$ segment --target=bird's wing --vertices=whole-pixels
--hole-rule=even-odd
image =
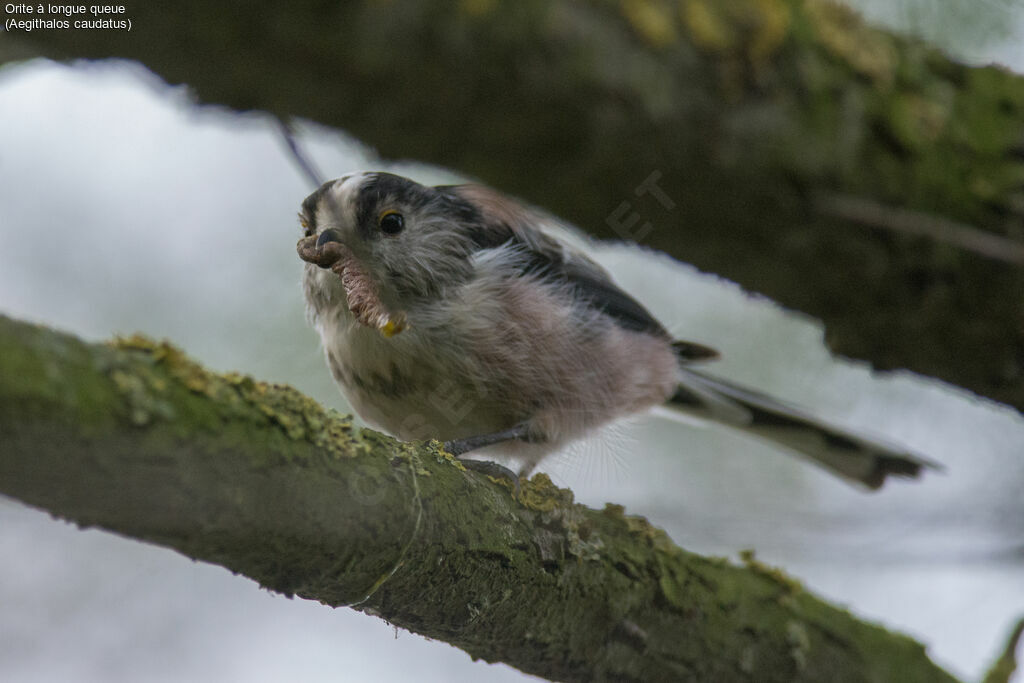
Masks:
[[[669,339],[670,335],[645,307],[618,286],[602,267],[580,252],[545,231],[543,226],[555,223],[554,219],[499,192],[481,185],[459,185],[440,189],[450,192],[473,206],[482,218],[474,236],[475,243],[482,248],[491,248],[512,244],[526,254],[522,267],[524,272],[564,281],[573,287],[580,300],[607,316],[624,329],[653,334]],[[717,357],[718,353],[706,346],[690,342],[677,342],[673,345],[681,360],[696,360]]]

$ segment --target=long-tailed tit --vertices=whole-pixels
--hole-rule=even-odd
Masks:
[[[843,477],[877,489],[889,475],[915,477],[930,463],[898,448],[832,426],[779,401],[693,368],[718,354],[701,344],[675,340],[646,308],[618,287],[601,267],[551,234],[552,218],[481,185],[429,187],[389,173],[360,172],[325,183],[302,203],[299,254],[306,261],[303,282],[310,315],[320,334],[331,374],[362,419],[402,440],[437,438],[455,455],[473,451],[511,456],[521,463],[520,477],[526,475],[547,455],[611,421],[662,405],[726,424],[788,447]]]

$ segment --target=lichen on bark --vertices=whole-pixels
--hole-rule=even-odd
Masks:
[[[779,571],[746,556],[744,567],[682,551],[660,529],[612,504],[599,511],[586,508],[540,474],[516,487],[466,470],[435,442],[406,444],[355,426],[289,387],[206,370],[170,344],[136,336],[90,345],[66,334],[0,317],[0,492],[73,521],[172,548],[192,558],[218,564],[284,594],[362,610],[409,630],[459,646],[470,655],[555,680],[953,681],[927,658],[921,645],[826,604]]]

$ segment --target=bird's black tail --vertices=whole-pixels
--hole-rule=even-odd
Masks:
[[[936,463],[874,438],[854,434],[826,423],[782,402],[760,393],[682,366],[678,389],[669,402],[669,407],[682,412],[725,424],[786,447],[845,479],[854,481],[873,489],[880,488],[888,476],[915,478],[926,468],[941,469]]]

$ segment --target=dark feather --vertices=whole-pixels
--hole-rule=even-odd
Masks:
[[[554,262],[547,266],[549,272],[558,277],[564,277],[576,290],[577,294],[593,307],[611,318],[620,326],[631,331],[649,333],[668,338],[670,335],[645,307],[617,286],[604,272],[588,262],[581,264],[571,261],[559,263]]]
[[[706,374],[684,368],[680,370],[680,385],[668,403],[684,412],[708,417],[740,428],[787,446],[837,473],[860,482],[872,489],[880,488],[887,476],[917,478],[924,469],[940,469],[938,465],[910,452],[867,436],[857,435],[818,419],[798,409],[761,393]],[[800,434],[817,436],[817,442],[801,438]],[[730,404],[739,411],[729,410]]]
[[[542,231],[539,226],[550,219],[489,188],[476,185],[438,187],[438,190],[459,197],[473,205],[479,213],[480,219],[473,227],[473,241],[481,250],[510,244],[522,250],[528,256],[523,265],[523,272],[566,282],[573,287],[580,300],[607,316],[622,328],[632,331],[649,333],[668,338],[669,334],[644,306],[617,286],[605,270],[583,255],[569,250],[555,239]]]
[[[678,358],[682,361],[695,361],[714,360],[720,358],[720,353],[715,349],[693,342],[678,340],[672,343],[673,348]]]

